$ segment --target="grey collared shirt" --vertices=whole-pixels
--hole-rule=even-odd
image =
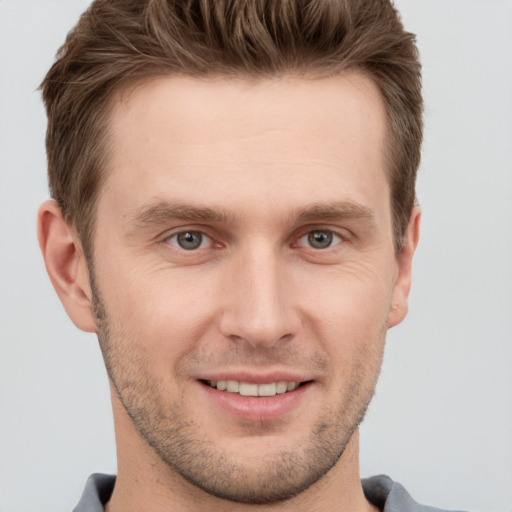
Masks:
[[[383,512],[447,512],[437,508],[421,505],[414,501],[402,485],[393,481],[388,476],[380,475],[362,480],[363,491],[366,497],[372,504],[376,506]],[[93,474],[89,478],[86,484],[82,497],[72,512],[104,512],[104,505],[109,500],[115,485],[115,476],[102,474]]]

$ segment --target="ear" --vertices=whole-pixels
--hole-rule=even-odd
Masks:
[[[421,211],[419,206],[414,206],[404,238],[402,251],[396,257],[397,270],[398,270],[394,285],[392,297],[391,308],[388,317],[388,329],[400,323],[406,317],[408,310],[408,298],[411,286],[412,272],[412,261],[419,239]]]
[[[88,332],[97,332],[91,306],[92,295],[90,285],[89,274],[82,248],[75,231],[63,218],[61,210],[55,201],[49,200],[42,204],[38,212],[38,239],[49,277],[68,315],[77,327]]]

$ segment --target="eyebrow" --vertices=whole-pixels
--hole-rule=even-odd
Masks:
[[[210,223],[235,224],[236,216],[224,210],[215,208],[197,206],[175,201],[161,200],[152,204],[146,205],[126,215],[129,223],[141,229],[162,225],[172,220],[178,220],[193,223]],[[325,203],[313,203],[301,208],[290,215],[289,220],[292,223],[349,219],[360,219],[370,221],[372,224],[375,220],[374,210],[361,204],[348,201],[337,201]]]
[[[126,215],[129,223],[141,228],[145,228],[153,226],[159,226],[171,220],[176,220],[185,221],[193,223],[202,222],[213,222],[229,224],[234,222],[234,217],[226,212],[221,210],[208,207],[199,207],[179,202],[162,200],[152,204],[143,206],[133,212]]]
[[[340,202],[317,203],[301,208],[294,218],[299,222],[305,222],[323,220],[360,219],[375,222],[375,212],[370,208],[361,204],[348,201],[338,201]]]

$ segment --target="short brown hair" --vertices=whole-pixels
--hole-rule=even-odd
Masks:
[[[416,175],[419,164],[422,135],[421,71],[414,36],[405,31],[391,0],[96,0],[82,16],[58,52],[56,60],[40,86],[49,118],[46,141],[50,190],[62,210],[65,219],[76,227],[87,255],[92,248],[96,200],[108,167],[108,119],[110,102],[114,93],[127,84],[163,74],[179,74],[189,76],[223,75],[269,77],[292,72],[308,77],[331,76],[348,69],[359,69],[369,75],[379,87],[387,109],[389,133],[388,154],[395,247],[398,252],[414,204]]]

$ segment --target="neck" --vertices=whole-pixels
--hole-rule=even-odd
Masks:
[[[359,473],[359,431],[355,431],[338,462],[328,473],[305,491],[288,500],[266,505],[241,504],[222,499],[207,493],[187,481],[165,464],[136,432],[123,407],[114,399],[114,411],[118,460],[118,473],[114,490],[111,498],[105,508],[106,512],[132,512],[149,509],[153,512],[166,512],[170,510],[184,512],[203,510],[214,512],[326,512],[330,511],[375,512],[375,508],[367,502],[362,491]]]

